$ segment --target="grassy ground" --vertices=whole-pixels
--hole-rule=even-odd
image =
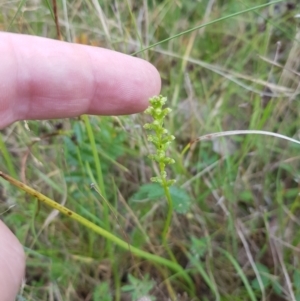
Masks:
[[[97,1],[75,0],[58,0],[58,14],[63,40],[104,47],[130,54],[157,42],[162,43],[136,55],[148,60],[159,69],[162,79],[162,94],[168,97],[172,111],[165,125],[176,138],[169,153],[177,162],[169,168],[170,177],[178,179],[171,193],[175,206],[168,244],[176,259],[192,279],[192,285],[165,266],[135,256],[66,217],[59,215],[3,181],[0,182],[0,205],[1,217],[13,230],[24,245],[27,255],[26,283],[18,300],[70,300],[75,301],[144,300],[261,300],[265,301],[300,300],[300,251],[299,146],[286,140],[260,135],[234,136],[196,143],[181,157],[181,151],[193,139],[209,133],[232,130],[260,130],[273,132],[299,139],[299,28],[295,17],[300,7],[290,1],[238,15],[166,41],[161,41],[198,25],[230,15],[267,2],[262,0],[150,1],[100,1],[102,14]],[[146,156],[151,149],[142,126],[148,118],[141,114],[127,117],[91,117],[92,133],[96,141],[92,144],[87,131],[87,120],[81,119],[28,122],[29,132],[22,121],[0,131],[0,169],[21,180],[138,248],[168,259],[170,253],[162,246],[161,235],[167,210],[166,202],[158,186],[149,181],[157,169]],[[48,1],[22,1],[0,2],[0,27],[4,30],[56,38],[56,30]],[[98,182],[102,176],[109,207],[90,184]],[[101,170],[97,169],[97,162],[101,163]]]

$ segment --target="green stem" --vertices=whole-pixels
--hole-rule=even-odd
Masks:
[[[176,272],[184,278],[189,285],[192,291],[194,291],[194,285],[192,280],[185,270],[178,264],[164,258],[147,252],[139,249],[133,246],[121,239],[104,229],[91,222],[85,218],[55,201],[32,188],[19,181],[0,171],[0,177],[1,177],[20,189],[47,205],[78,222],[93,231],[122,248],[141,258],[143,258],[162,265],[167,267]]]
[[[167,242],[168,240],[168,234],[170,227],[172,219],[173,209],[173,204],[168,186],[163,183],[162,183],[167,201],[168,208],[166,221],[164,225],[164,228],[162,234],[162,241],[164,246],[173,262],[177,263],[177,261],[173,253],[169,247]]]
[[[167,240],[167,238],[171,222],[172,218],[173,209],[173,205],[169,189],[169,187],[162,184],[165,194],[167,201],[168,208],[166,222],[165,220],[164,228],[162,234],[162,240],[165,241]]]

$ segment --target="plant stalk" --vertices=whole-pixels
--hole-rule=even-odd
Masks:
[[[120,247],[130,252],[138,257],[146,259],[151,261],[155,263],[161,264],[169,268],[183,277],[189,285],[192,290],[194,289],[194,285],[191,278],[187,273],[180,265],[162,257],[155,255],[139,249],[133,246],[121,239],[102,228],[91,222],[73,211],[58,203],[34,189],[0,171],[0,177],[1,177],[10,183],[15,186],[47,205],[78,222],[83,225],[110,241],[113,242]]]

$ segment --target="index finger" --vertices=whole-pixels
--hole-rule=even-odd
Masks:
[[[26,119],[47,119],[77,116],[83,114],[91,114],[114,115],[135,113],[144,110],[148,104],[148,98],[159,93],[161,84],[159,74],[155,67],[146,61],[116,52],[100,48],[57,41],[38,37],[5,33],[0,33],[0,56],[1,60],[0,71],[0,128],[5,126],[17,120]]]

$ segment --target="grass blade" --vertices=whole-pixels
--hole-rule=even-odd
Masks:
[[[218,248],[219,251],[224,254],[227,258],[232,264],[236,270],[238,274],[243,282],[247,291],[251,301],[257,301],[257,299],[253,290],[247,278],[239,264],[231,254],[224,250],[220,248]]]
[[[277,0],[253,7],[234,13],[217,19],[200,25],[194,27],[165,39],[151,45],[135,52],[131,54],[133,56],[140,53],[150,49],[156,46],[174,39],[202,28],[225,20],[245,13],[249,12],[266,7],[270,5],[278,3],[284,1],[282,0]]]
[[[16,18],[19,14],[26,1],[27,0],[21,0],[18,6],[18,7],[17,11],[11,20],[6,30],[7,31],[9,31],[11,28]]]

